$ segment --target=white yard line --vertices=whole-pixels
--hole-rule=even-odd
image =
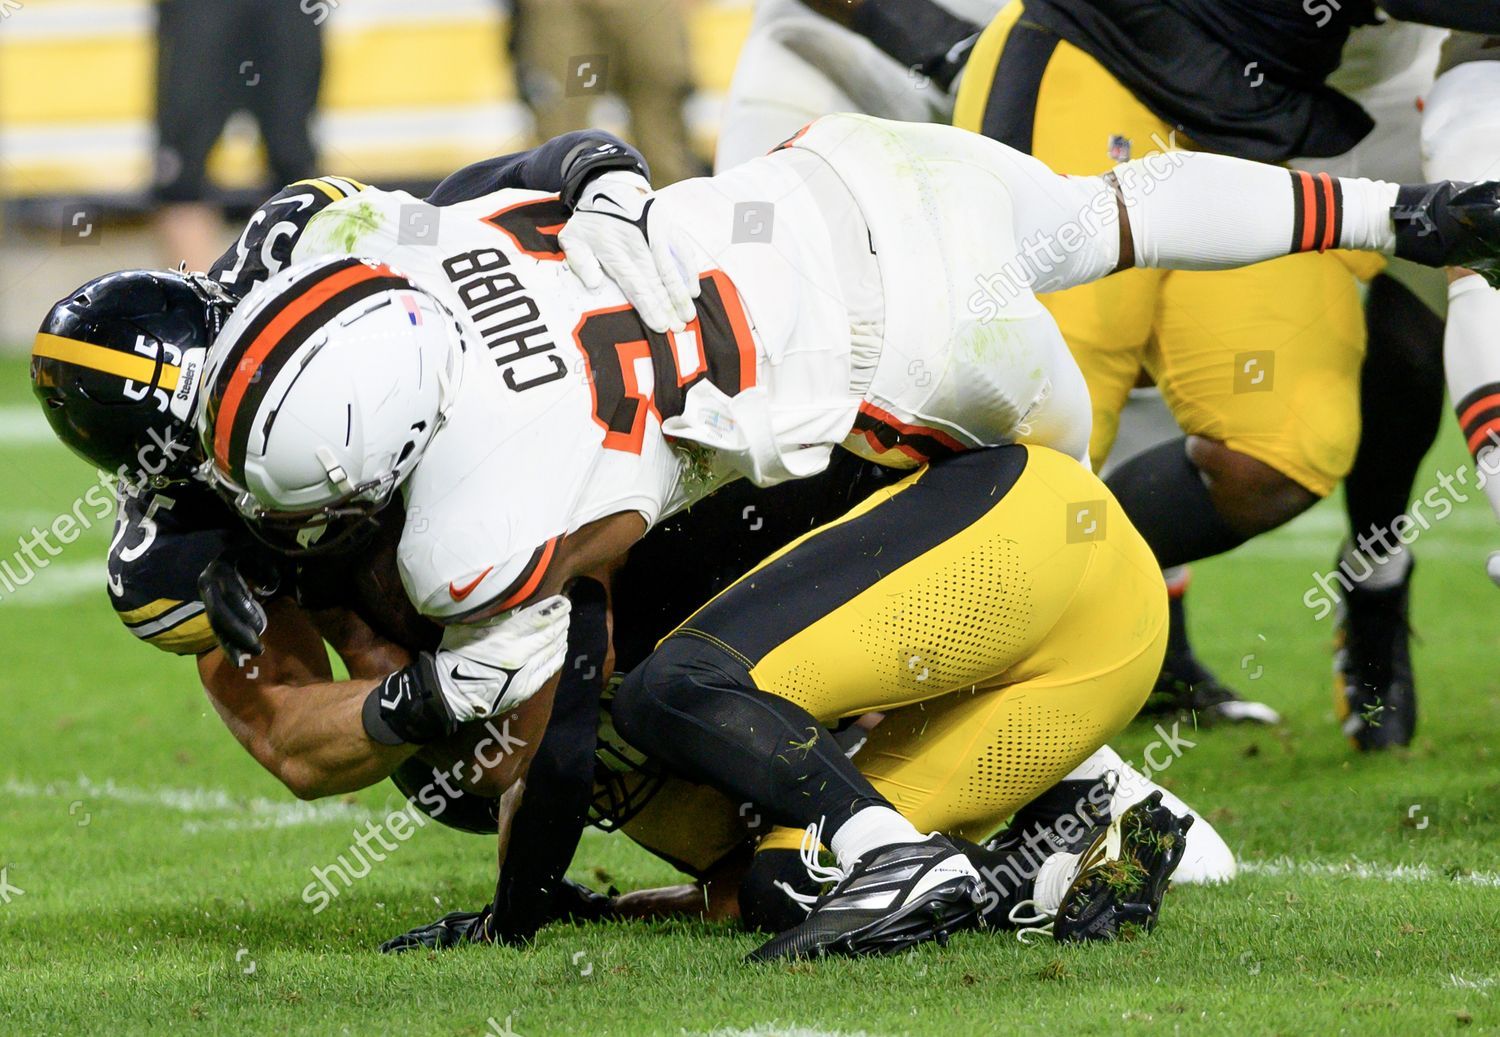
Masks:
[[[1239,873],[1276,878],[1296,876],[1341,878],[1394,883],[1448,883],[1486,888],[1500,888],[1500,873],[1477,871],[1451,876],[1423,864],[1411,865],[1389,865],[1364,861],[1354,858],[1344,861],[1297,860],[1289,858],[1279,858],[1267,861],[1239,861]]]
[[[106,593],[106,568],[103,558],[96,557],[74,561],[54,561],[44,568],[32,569],[32,580],[7,591],[5,582],[0,582],[0,609],[46,607],[97,595],[102,602]],[[10,564],[20,576],[27,571],[21,563],[13,559]]]
[[[41,784],[8,779],[0,788],[5,795],[16,798],[46,799],[87,804],[101,800],[131,806],[143,806],[204,817],[183,822],[184,831],[190,834],[211,830],[243,830],[294,827],[309,825],[358,823],[378,816],[366,808],[337,801],[306,802],[237,797],[224,790],[207,788],[141,788],[116,784],[112,779],[99,783],[81,775],[77,780]]]

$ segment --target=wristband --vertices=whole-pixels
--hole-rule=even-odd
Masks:
[[[409,744],[424,745],[454,733],[458,726],[444,701],[433,655],[423,651],[412,664],[388,676],[370,692],[364,703],[362,717],[365,732],[376,743],[392,746]]]
[[[623,145],[609,140],[600,139],[576,146],[566,157],[563,164],[563,185],[558,197],[569,210],[573,209],[579,196],[588,182],[595,176],[611,170],[621,170],[638,173],[649,181],[646,169],[633,153]]]

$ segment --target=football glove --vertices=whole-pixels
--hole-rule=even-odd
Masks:
[[[606,276],[615,282],[647,327],[656,332],[680,331],[697,316],[693,300],[701,293],[697,274],[708,266],[701,249],[653,204],[656,200],[648,181],[638,173],[612,169],[593,178],[581,190],[572,215],[558,235],[570,268],[590,290],[601,287]]]
[[[417,927],[382,943],[379,950],[383,953],[396,954],[417,949],[446,950],[463,944],[496,942],[488,926],[493,907],[487,906],[478,912],[452,912],[429,924]]]
[[[548,902],[538,918],[522,932],[508,931],[507,926],[495,920],[493,904],[475,912],[452,912],[431,923],[414,928],[383,943],[379,949],[384,953],[398,953],[421,948],[445,950],[465,944],[485,944],[502,943],[513,946],[526,944],[541,926],[553,921],[594,922],[608,917],[616,891],[612,886],[608,894],[602,894],[569,879],[563,879],[552,889],[539,892]]]
[[[1463,267],[1475,271],[1494,287],[1500,287],[1500,183],[1490,182],[1471,184],[1455,181],[1443,181],[1429,184],[1402,186],[1391,214],[1396,230],[1396,256],[1429,266]]]
[[[252,554],[231,546],[203,568],[198,580],[199,590],[210,626],[224,652],[237,666],[264,651],[260,637],[267,628],[267,617],[261,601],[276,593],[280,580],[274,567],[260,563]]]
[[[453,719],[459,723],[489,718],[511,710],[530,699],[560,670],[565,660],[571,603],[567,597],[556,594],[485,625],[455,625],[447,628],[435,661],[441,695]]]

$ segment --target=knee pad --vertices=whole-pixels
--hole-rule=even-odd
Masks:
[[[711,683],[712,667],[706,666],[705,651],[717,651],[697,638],[669,637],[625,677],[614,695],[610,708],[614,727],[625,740],[640,750],[650,753],[653,732],[659,732],[662,726],[658,721],[665,710],[689,711],[695,702],[701,704],[704,683]]]

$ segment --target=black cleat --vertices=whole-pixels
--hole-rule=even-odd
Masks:
[[[1391,212],[1396,231],[1396,256],[1429,266],[1452,266],[1468,268],[1482,275],[1492,286],[1500,287],[1500,182],[1487,182],[1471,184],[1457,181],[1442,181],[1437,183],[1402,186]]]
[[[1334,659],[1336,712],[1344,734],[1356,750],[1371,751],[1410,745],[1416,729],[1417,709],[1410,649],[1409,592],[1413,565],[1399,585],[1377,590],[1358,585],[1343,595],[1339,606]]]
[[[1278,724],[1283,720],[1278,712],[1266,704],[1241,698],[1234,690],[1226,686],[1190,652],[1168,653],[1150,696],[1138,715],[1142,717],[1181,716],[1194,718],[1200,726],[1211,726],[1214,722]]]
[[[1147,932],[1155,926],[1169,879],[1186,850],[1186,835],[1194,820],[1191,815],[1179,816],[1163,805],[1159,790],[1097,829],[1080,855],[1076,871],[1055,910],[1049,911],[1035,900],[1023,902],[1011,915],[1011,921],[1024,926],[1017,935],[1023,939],[1030,933],[1050,933],[1057,942],[1113,940],[1129,925]],[[1031,918],[1016,917],[1028,906],[1036,912]]]
[[[930,940],[945,943],[949,933],[975,926],[982,897],[980,877],[959,849],[943,835],[933,835],[923,842],[894,845],[858,863],[826,894],[816,900],[804,921],[770,940],[746,957],[747,962],[759,962],[838,955],[850,957],[893,954]]]

